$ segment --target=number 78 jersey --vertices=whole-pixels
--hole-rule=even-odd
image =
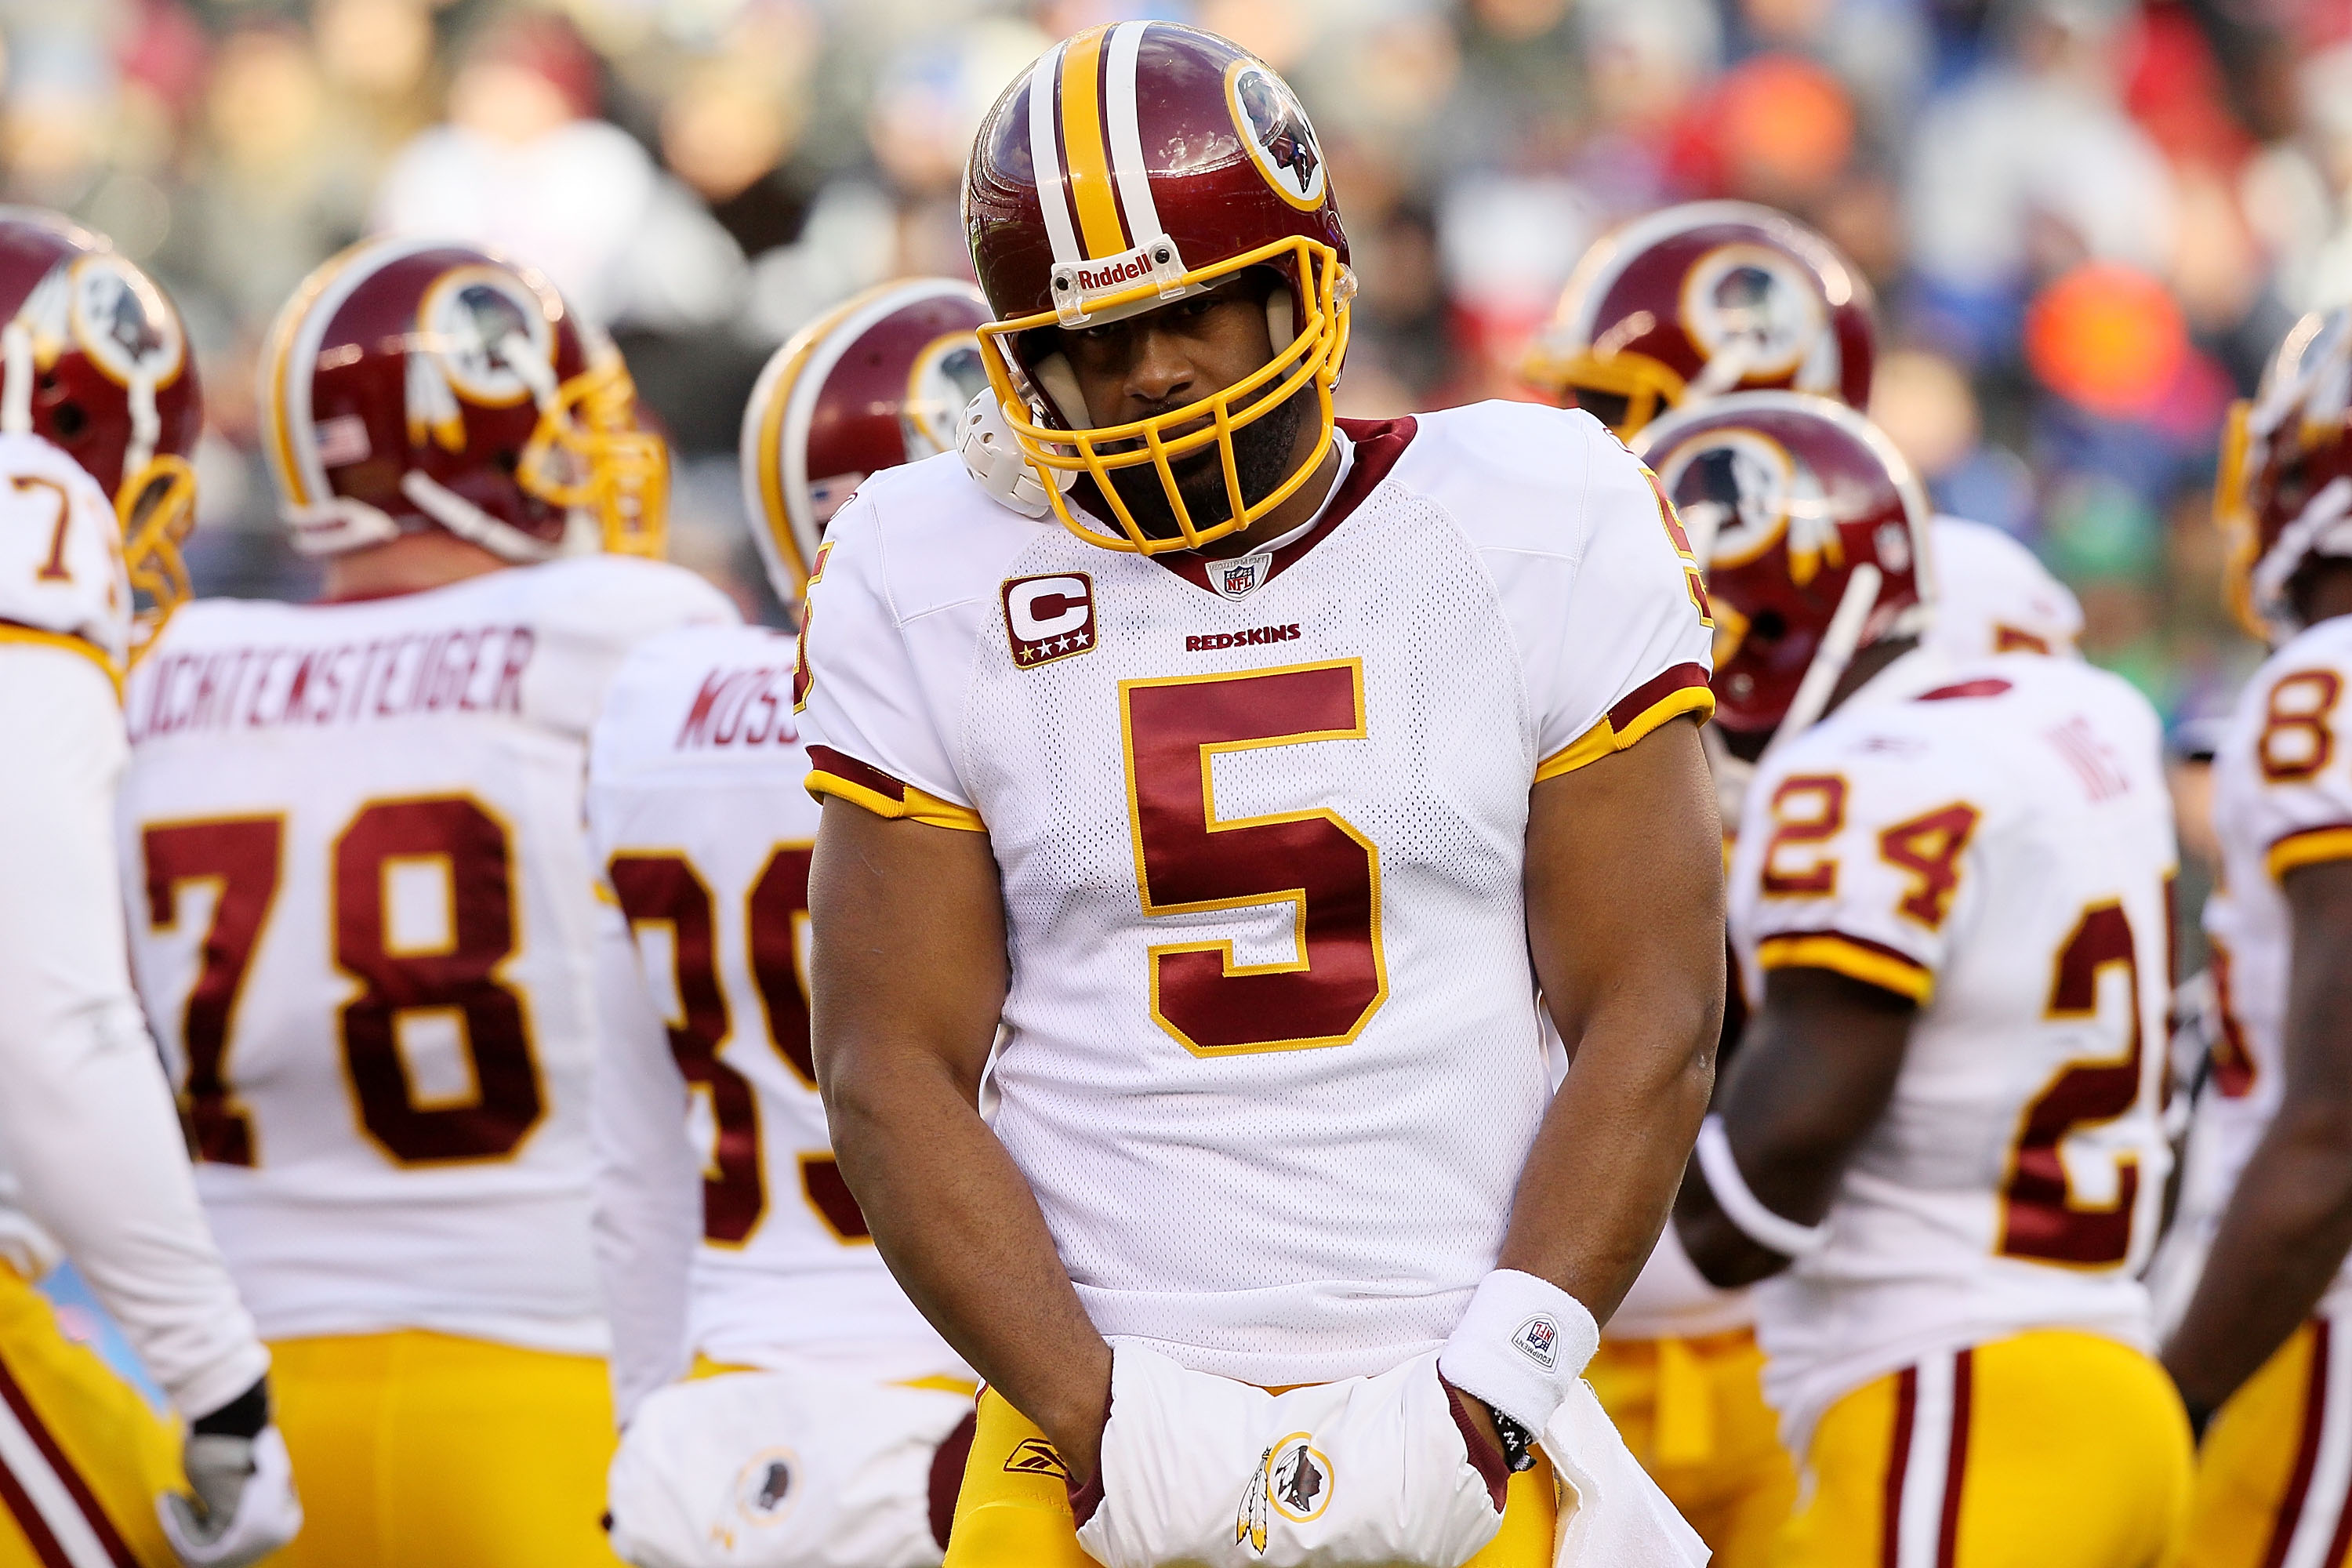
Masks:
[[[680,624],[735,618],[724,597],[679,567],[593,556],[497,571],[448,587],[373,601],[310,606],[207,599],[182,608],[134,674],[125,706],[134,749],[121,797],[133,978],[175,1076],[196,1146],[198,1189],[226,1258],[266,1338],[422,1328],[554,1351],[599,1352],[605,1342],[588,1241],[588,1088],[597,1034],[591,961],[596,907],[581,821],[587,732],[612,673],[637,640]]]
[[[1743,974],[1827,968],[1918,1004],[1888,1108],[1857,1149],[1829,1214],[1827,1247],[1755,1291],[1769,1396],[1795,1432],[1843,1393],[1924,1356],[2036,1327],[2078,1327],[2147,1347],[2148,1306],[2136,1277],[2154,1243],[2169,1155],[2158,1122],[2168,1001],[2174,840],[2156,714],[2123,680],[2076,661],[2019,654],[1955,665],[1923,649],[1899,658],[1827,719],[1768,760],[1750,786],[1730,877],[1730,920]]]
[[[992,1128],[1035,1192],[1063,1261],[1097,1327],[1213,1373],[1275,1385],[1380,1373],[1443,1341],[1496,1256],[1516,1182],[1549,1096],[1521,894],[1530,789],[1709,705],[1698,576],[1640,465],[1586,415],[1489,404],[1382,426],[1349,425],[1349,466],[1318,520],[1256,554],[1226,560],[1112,553],[988,502],[950,456],[876,475],[833,523],[804,631],[814,789],[878,813],[987,833],[1003,883],[1013,972],[989,1098]]]

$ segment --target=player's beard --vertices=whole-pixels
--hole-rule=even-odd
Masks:
[[[1239,488],[1245,505],[1255,506],[1290,476],[1293,449],[1306,412],[1302,401],[1310,392],[1303,387],[1264,416],[1234,430],[1232,440]],[[1197,531],[1221,524],[1233,515],[1219,447],[1213,443],[1169,464],[1190,520]],[[1182,531],[1156,468],[1147,463],[1112,471],[1114,489],[1147,538],[1179,538]]]

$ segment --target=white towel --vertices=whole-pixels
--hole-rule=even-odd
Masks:
[[[1554,1568],[1704,1568],[1711,1551],[1635,1459],[1588,1384],[1580,1379],[1540,1436],[1540,1444],[1563,1488],[1555,1537]]]

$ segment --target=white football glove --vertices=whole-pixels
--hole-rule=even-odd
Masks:
[[[214,1434],[191,1434],[184,1448],[184,1464],[192,1492],[163,1494],[156,1501],[163,1530],[180,1560],[190,1568],[242,1568],[286,1546],[299,1531],[303,1515],[294,1485],[289,1456],[279,1430],[272,1424],[252,1438]]]
[[[973,1407],[969,1395],[896,1386],[814,1363],[790,1371],[740,1372],[671,1384],[646,1397],[629,1422],[609,1469],[610,1542],[616,1555],[637,1568],[938,1568],[942,1550],[932,1535],[929,1491],[932,1461],[943,1439]]]
[[[1456,1568],[1493,1540],[1503,1521],[1496,1489],[1474,1464],[1430,1352],[1377,1376],[1300,1388],[1277,1396],[1228,1379],[1193,1373],[1150,1351],[1122,1344],[1114,1350],[1112,1405],[1101,1449],[1102,1501],[1076,1532],[1080,1546],[1108,1568],[1151,1568],[1173,1561],[1225,1568],[1334,1568],[1345,1564],[1406,1564]]]

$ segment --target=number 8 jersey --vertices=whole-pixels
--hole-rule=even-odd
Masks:
[[[1346,468],[1319,516],[1253,554],[1223,560],[1112,552],[989,502],[949,456],[874,476],[834,522],[811,591],[803,675],[816,791],[885,815],[989,834],[1006,905],[1013,973],[983,1105],[1033,1191],[1096,1327],[1212,1373],[1272,1385],[1377,1373],[1443,1341],[1498,1250],[1515,1184],[1549,1095],[1520,893],[1530,787],[1708,706],[1703,596],[1676,528],[1637,461],[1587,416],[1500,403],[1380,425],[1344,423]]]
[[[1796,967],[1831,970],[1911,999],[1918,1007],[1887,1108],[1856,1148],[1827,1217],[1827,1245],[1754,1290],[1768,1392],[1799,1454],[1815,1417],[1846,1392],[1920,1359],[2036,1328],[2080,1328],[2149,1350],[2148,1302],[2136,1277],[2154,1243],[2169,1154],[2157,1118],[2165,1068],[2174,840],[2156,714],[2122,679],[2077,661],[2021,654],[1955,664],[1926,648],[1899,658],[1823,721],[1766,760],[1749,787],[1729,879],[1731,925],[1743,975]]]
[[[134,751],[121,796],[133,968],[140,994],[173,1069],[199,1156],[198,1188],[232,1272],[268,1339],[421,1328],[555,1352],[600,1352],[604,1341],[587,1237],[588,1089],[597,1035],[591,971],[595,904],[582,823],[585,743],[606,683],[636,641],[678,625],[736,618],[718,591],[680,569],[645,561],[593,557],[505,569],[442,588],[373,601],[309,605],[213,600],[186,605],[137,669],[126,704]]]

